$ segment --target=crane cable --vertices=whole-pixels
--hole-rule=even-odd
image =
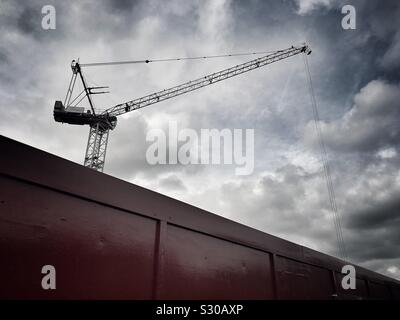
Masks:
[[[337,207],[335,194],[332,181],[326,147],[324,142],[323,137],[319,123],[320,119],[315,96],[311,78],[311,75],[306,55],[303,55],[303,58],[307,75],[307,80],[311,99],[311,103],[313,110],[314,123],[318,138],[321,155],[321,159],[323,166],[329,196],[329,200],[332,212],[336,235],[339,255],[342,259],[347,260],[348,258],[342,230],[341,217]]]
[[[268,51],[252,52],[231,54],[211,55],[207,56],[187,57],[172,58],[156,59],[136,60],[116,61],[104,62],[88,63],[84,63],[80,64],[81,67],[102,66],[112,65],[133,64],[143,63],[164,62],[176,61],[191,60],[197,60],[230,57],[244,56],[255,55],[266,54],[270,53],[282,51],[283,50],[273,51]]]

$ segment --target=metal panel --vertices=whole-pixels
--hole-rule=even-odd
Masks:
[[[383,283],[376,282],[374,281],[370,281],[369,284],[370,293],[370,297],[373,299],[390,299],[391,297],[390,289]]]
[[[156,234],[156,221],[151,219],[132,214],[35,186],[0,176],[1,204],[0,237],[0,251],[2,259],[0,277],[1,288],[0,298],[16,297],[21,298],[69,298],[80,299],[103,298],[132,298],[141,299],[152,298],[152,287],[154,263],[154,249]],[[52,265],[56,268],[57,290],[41,290],[41,268],[45,265]]]
[[[220,299],[331,299],[337,292],[340,298],[351,297],[340,290],[341,268],[346,262],[245,226],[157,193],[125,182],[0,136],[0,229],[0,298],[55,298],[78,299],[109,298],[148,299],[153,298]],[[357,291],[352,293],[352,298],[399,298],[400,282],[357,266]],[[57,290],[42,290],[41,285],[41,267],[47,264],[55,265],[57,274]]]
[[[164,291],[162,297],[170,299],[273,299],[273,286],[270,259],[270,255],[264,252],[199,233],[174,226],[169,225],[167,233],[167,251],[166,274],[168,274]]]
[[[276,268],[278,283],[278,290],[279,298],[284,299],[333,299],[334,288],[329,270],[317,267],[307,264],[282,257],[277,257]]]

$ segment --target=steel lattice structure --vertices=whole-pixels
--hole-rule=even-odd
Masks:
[[[90,127],[89,135],[85,157],[84,166],[89,167],[98,171],[103,171],[105,160],[106,153],[109,134],[110,129],[105,129],[101,127],[102,126],[98,123],[91,126]]]

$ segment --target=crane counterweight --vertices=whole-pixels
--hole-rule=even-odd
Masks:
[[[100,124],[102,128],[111,130],[115,128],[117,121],[117,117],[106,114],[93,114],[90,110],[84,111],[84,107],[69,107],[66,109],[61,101],[56,101],[54,105],[54,109],[53,114],[56,122],[66,123],[76,125],[88,125],[92,126],[98,123]]]

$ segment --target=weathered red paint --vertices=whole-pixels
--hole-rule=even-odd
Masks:
[[[342,261],[329,256],[253,229],[157,193],[97,172],[4,137],[0,137],[0,257],[0,298],[47,299],[332,299],[336,294],[340,298],[400,298],[400,282],[357,266],[357,290],[350,293],[340,288]],[[48,264],[56,267],[56,290],[42,290],[41,285],[41,267]]]

